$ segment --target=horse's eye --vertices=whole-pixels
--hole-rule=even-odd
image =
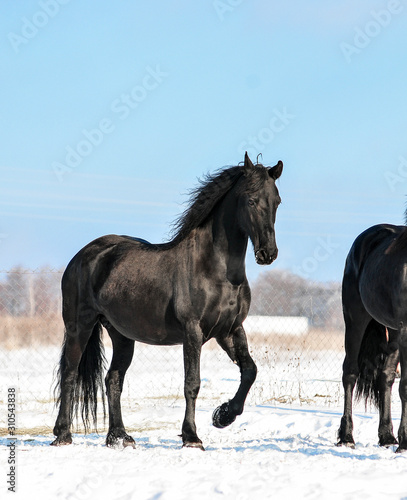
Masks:
[[[248,201],[248,205],[252,207],[256,204],[255,203],[254,200],[250,198]]]

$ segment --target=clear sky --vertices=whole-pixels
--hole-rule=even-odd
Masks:
[[[354,238],[364,229],[379,222],[403,224],[407,188],[407,5],[405,1],[296,0],[285,2],[258,0],[132,1],[26,0],[22,2],[2,2],[0,8],[1,103],[0,114],[0,270],[16,265],[64,267],[79,249],[94,238],[107,233],[127,234],[158,242],[167,240],[171,223],[184,208],[188,191],[204,173],[241,162],[246,148],[254,161],[260,152],[264,164],[273,165],[281,158],[285,167],[278,185],[283,202],[278,211],[276,227],[279,257],[272,267],[290,270],[313,280],[341,280],[345,258]],[[265,269],[256,265],[250,248],[247,260],[248,279],[254,280]]]

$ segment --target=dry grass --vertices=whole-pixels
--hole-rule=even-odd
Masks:
[[[44,435],[52,435],[53,433],[52,427],[48,426],[40,426],[42,427],[21,428],[17,428],[16,432],[14,433],[18,436],[27,435],[37,436]],[[0,436],[5,436],[9,435],[9,433],[8,428],[1,428],[0,426]],[[34,437],[33,439],[27,439],[23,441],[34,441]]]
[[[344,352],[344,331],[334,331],[318,329],[312,329],[307,334],[298,336],[290,335],[280,335],[278,334],[266,336],[262,334],[252,334],[248,336],[248,343],[250,348],[262,347],[267,346],[271,349],[278,348],[275,350],[300,351],[319,351],[330,350]],[[215,340],[211,340],[205,348],[210,350],[218,347]]]
[[[62,319],[59,314],[51,317],[23,317],[15,318],[8,316],[0,316],[0,347],[8,350],[45,345],[54,345],[58,346],[62,344],[64,328]],[[250,348],[267,345],[271,348],[278,345],[278,349],[307,351],[308,350],[316,351],[327,350],[344,351],[344,334],[340,331],[330,331],[314,329],[302,336],[274,335],[265,336],[261,334],[247,336]],[[214,348],[218,349],[216,342],[210,341],[205,348],[210,350]],[[110,346],[108,335],[104,335],[104,341],[106,345]]]
[[[22,317],[0,316],[0,344],[1,348],[10,349],[17,349],[35,346],[46,345],[56,345],[60,346],[62,344],[64,328],[60,315],[56,315],[45,317]]]
[[[340,331],[333,331],[318,329],[313,329],[306,334],[301,336],[273,334],[266,336],[262,334],[254,334],[248,335],[248,341],[249,347],[263,346],[267,345],[271,347],[274,345],[279,347],[279,349],[294,350],[308,350],[319,351],[328,350],[343,351],[344,347],[344,332]],[[212,340],[206,345],[208,349],[217,348],[216,341]]]
[[[299,336],[281,335],[273,335],[266,337],[260,335],[255,337],[250,337],[249,340],[250,345],[274,344],[279,346],[279,348],[284,348],[288,350],[293,349],[318,351],[327,350],[343,351],[344,345],[344,336],[343,332],[337,331],[329,331],[318,329],[312,329],[307,334]]]

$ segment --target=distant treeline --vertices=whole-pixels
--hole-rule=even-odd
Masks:
[[[258,315],[283,316],[302,316],[308,318],[310,326],[316,328],[323,328],[331,330],[338,330],[343,328],[343,321],[341,299],[341,284],[337,282],[326,283],[313,281],[305,279],[288,271],[271,270],[260,275],[252,286],[252,302],[249,314]]]
[[[63,271],[44,267],[33,271],[21,267],[17,267],[6,271],[0,271],[0,315],[7,315],[15,317],[24,317],[47,316],[59,314],[61,309],[61,300],[60,283]]]

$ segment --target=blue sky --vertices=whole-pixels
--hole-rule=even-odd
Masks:
[[[401,0],[352,2],[324,0],[280,2],[255,0],[163,1],[140,2],[128,1],[27,0],[23,2],[3,2],[0,8],[0,53],[2,61],[0,131],[0,270],[19,265],[34,268],[44,265],[63,268],[80,248],[99,235],[111,233],[139,236],[157,243],[169,238],[170,224],[185,207],[188,191],[204,173],[241,162],[246,148],[254,159],[261,152],[264,165],[274,165],[280,158],[284,163],[284,172],[278,184],[283,203],[278,210],[276,227],[279,257],[272,268],[288,269],[312,280],[341,280],[345,257],[355,237],[365,228],[380,222],[402,224],[407,188],[407,100],[406,88],[407,4]],[[250,249],[247,260],[248,277],[252,280],[267,269],[256,265]]]

